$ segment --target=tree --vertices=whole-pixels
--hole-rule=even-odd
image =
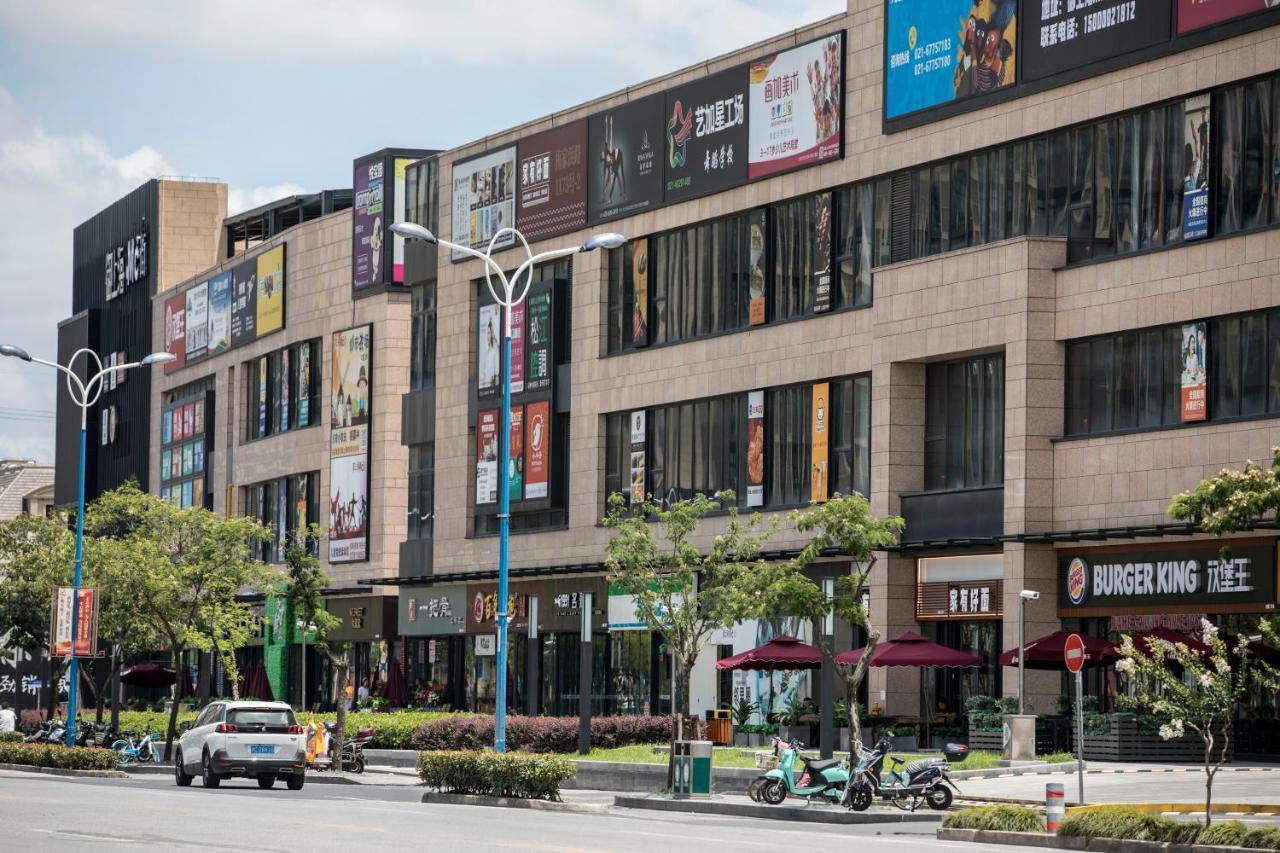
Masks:
[[[797,557],[791,560],[762,564],[737,579],[736,611],[739,619],[791,616],[810,621],[815,639],[822,636],[821,624],[829,612],[866,632],[864,652],[854,666],[837,662],[834,650],[821,640],[817,644],[844,683],[851,747],[861,740],[857,694],[881,634],[872,625],[865,600],[876,552],[895,545],[905,525],[901,517],[876,518],[866,499],[856,493],[845,496],[835,493],[830,500],[791,514],[797,531],[814,534]],[[836,578],[833,600],[829,598],[818,582],[805,575],[805,570],[829,553],[850,557],[849,572]]]
[[[180,669],[186,650],[219,648],[225,654],[246,643],[256,619],[246,602],[238,598],[244,593],[266,588],[266,569],[252,556],[252,543],[267,539],[268,531],[250,518],[224,518],[201,508],[183,509],[139,490],[135,484],[129,483],[99,497],[86,513],[86,530],[112,549],[115,559],[130,563],[130,599],[138,615],[169,651],[174,670]],[[168,762],[176,734],[177,702],[173,702],[169,718],[165,758]]]
[[[1129,635],[1124,636],[1116,669],[1127,676],[1133,692],[1120,700],[1130,708],[1147,710],[1170,717],[1170,722],[1160,727],[1160,736],[1166,740],[1181,737],[1191,728],[1204,743],[1203,765],[1206,776],[1206,826],[1211,822],[1212,789],[1214,778],[1226,759],[1230,745],[1236,708],[1257,688],[1280,689],[1280,674],[1250,653],[1248,636],[1241,634],[1234,649],[1229,649],[1213,624],[1201,619],[1201,638],[1210,651],[1206,657],[1181,642],[1173,643],[1156,637],[1147,638],[1147,652],[1136,647]],[[1274,644],[1278,638],[1267,620],[1259,620],[1259,632]],[[1180,666],[1184,677],[1179,677],[1169,670],[1170,663]]]
[[[328,638],[329,633],[342,624],[340,619],[327,612],[323,592],[329,583],[318,558],[312,553],[311,546],[320,540],[323,531],[315,524],[291,536],[286,546],[285,560],[287,575],[284,586],[284,597],[294,619],[301,623],[304,640],[309,631],[314,637],[313,643],[330,661],[334,670],[334,692],[337,711],[333,749],[337,764],[336,769],[341,770],[341,759],[347,712],[344,690],[350,665],[350,643],[332,643]]]
[[[67,665],[66,659],[52,657],[50,619],[54,590],[60,586],[70,586],[73,581],[74,555],[74,536],[69,530],[64,516],[47,517],[23,515],[0,523],[0,623],[12,644],[32,654],[43,653],[49,657],[51,665],[50,720],[55,716],[58,697],[57,685]]]
[[[611,495],[603,525],[615,532],[608,546],[606,562],[610,583],[634,598],[636,615],[649,629],[662,636],[675,661],[677,692],[675,736],[680,738],[689,710],[690,673],[713,631],[734,623],[733,601],[735,577],[744,571],[745,564],[757,558],[773,527],[761,531],[759,515],[754,515],[744,524],[739,518],[733,491],[726,491],[713,498],[700,493],[664,508],[647,501],[633,512],[622,494]],[[725,532],[714,537],[705,555],[691,540],[705,516],[720,511],[727,503],[729,520]],[[653,521],[666,545],[659,541]]]
[[[130,657],[163,649],[163,640],[135,606],[133,594],[133,578],[134,566],[129,549],[116,540],[108,538],[101,539],[85,536],[85,570],[99,589],[99,608],[98,623],[99,647],[112,653],[109,667],[96,669],[100,679],[94,681],[97,721],[101,723],[107,689]]]

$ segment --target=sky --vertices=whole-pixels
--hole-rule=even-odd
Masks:
[[[232,214],[298,192],[350,186],[352,159],[388,146],[447,149],[842,12],[845,0],[685,0],[677,4],[623,0],[495,0],[484,2],[340,0],[120,0],[116,2],[0,0],[0,339],[52,360],[56,353],[56,324],[70,314],[73,228],[151,177],[170,175],[213,177],[228,183]],[[53,461],[54,373],[48,368],[0,358],[0,457]]]

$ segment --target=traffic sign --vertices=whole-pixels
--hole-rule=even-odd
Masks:
[[[1083,667],[1085,660],[1085,646],[1081,636],[1073,633],[1067,639],[1064,645],[1064,658],[1068,670],[1073,673],[1078,673]]]

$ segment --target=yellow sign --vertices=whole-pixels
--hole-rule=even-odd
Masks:
[[[811,443],[812,451],[811,478],[811,502],[825,502],[828,498],[829,476],[829,448],[830,392],[829,383],[816,383],[812,389]]]
[[[258,256],[257,261],[256,332],[259,337],[277,330],[283,327],[283,308],[285,283],[284,270],[284,246],[279,246]]]

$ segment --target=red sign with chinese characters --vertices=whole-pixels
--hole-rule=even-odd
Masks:
[[[97,590],[90,588],[75,589],[70,587],[60,587],[55,592],[53,604],[51,629],[53,638],[53,655],[58,656],[88,657],[96,655],[97,631]]]

